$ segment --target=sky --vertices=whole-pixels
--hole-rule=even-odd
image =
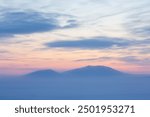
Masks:
[[[42,69],[52,69],[58,71],[63,71],[80,67],[90,65],[102,65],[111,67],[129,73],[150,73],[150,4],[150,0],[78,0],[35,0],[13,0],[0,0],[0,74],[23,74]]]

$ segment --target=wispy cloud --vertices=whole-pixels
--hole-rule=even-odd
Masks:
[[[91,58],[81,59],[74,60],[74,61],[79,62],[83,62],[86,61],[84,62],[91,61],[99,61],[112,60],[114,58],[110,57],[99,57],[95,58]]]
[[[150,59],[148,58],[142,58],[138,56],[129,56],[115,57],[107,56],[109,57],[101,57],[93,58],[79,59],[73,61],[79,62],[83,62],[96,61],[115,61],[113,60],[121,61],[125,63],[139,65],[150,65]]]
[[[126,56],[118,59],[120,60],[130,64],[144,65],[150,65],[150,58],[144,58],[133,56]]]
[[[134,35],[142,36],[146,37],[150,37],[149,35],[150,31],[150,22],[149,24],[150,18],[150,8],[148,7],[150,3],[146,3],[148,4],[146,5],[143,6],[143,5],[139,8],[138,8],[135,10],[131,12],[129,12],[126,18],[124,27],[125,27],[127,32],[129,32]]]
[[[4,50],[0,50],[0,54],[7,53],[9,53],[9,51]]]

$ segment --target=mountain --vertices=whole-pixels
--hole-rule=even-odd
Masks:
[[[86,66],[84,67],[75,69],[60,73],[57,72],[49,69],[50,70],[41,70],[30,73],[26,75],[25,76],[25,77],[34,78],[59,78],[57,77],[66,78],[124,78],[129,77],[127,78],[132,77],[130,78],[139,77],[143,77],[143,75],[138,75],[128,74],[114,69],[109,67],[103,66]],[[147,77],[149,77],[148,75]]]
[[[55,78],[59,76],[60,74],[59,73],[49,69],[47,70],[41,70],[30,73],[24,76],[24,77],[31,78]]]
[[[75,69],[68,71],[67,71],[63,73],[65,75],[63,76],[74,77],[92,77],[90,78],[97,77],[95,78],[104,77],[112,77],[121,76],[125,76],[129,74],[125,73],[124,73],[117,70],[113,69],[109,67],[103,66],[85,66],[87,67],[83,67],[81,68]]]
[[[117,70],[113,69],[109,67],[101,66],[87,66],[80,68],[76,69],[67,71],[62,73],[58,73],[52,70],[46,70],[36,71],[29,74],[25,75],[25,78],[6,78],[0,79],[0,99],[5,100],[149,100],[150,98],[150,76],[148,75],[134,75],[123,73]]]

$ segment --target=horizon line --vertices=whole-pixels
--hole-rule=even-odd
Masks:
[[[41,69],[33,70],[29,72],[20,74],[0,74],[0,76],[21,76],[36,72],[40,71],[49,70],[59,73],[63,73],[69,71],[83,68],[90,67],[106,67],[120,72],[128,74],[139,75],[150,75],[149,73],[138,73],[140,72],[136,73],[124,71],[111,67],[103,65],[87,65],[85,66],[84,66],[73,68],[67,70],[63,70],[61,71],[51,68],[46,68],[48,69],[44,68],[46,69]]]

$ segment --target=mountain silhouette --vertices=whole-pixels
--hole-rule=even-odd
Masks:
[[[59,76],[60,74],[57,72],[50,69],[46,70],[41,70],[30,73],[25,75],[24,77],[33,78],[54,78]]]
[[[79,68],[67,71],[60,73],[57,72],[49,69],[50,70],[41,70],[30,73],[24,76],[27,76],[25,77],[36,78],[51,78],[58,77],[73,78],[90,78],[88,77],[93,78],[108,77],[112,77],[129,75],[125,73],[124,73],[109,67],[103,66],[87,66],[85,67]]]
[[[87,67],[83,67],[71,70],[65,71],[67,72],[58,73],[50,69],[48,70],[41,70],[33,72],[28,74],[24,77],[20,76],[15,78],[9,77],[11,78],[4,78],[0,79],[0,99],[7,100],[25,100],[23,99],[30,100],[84,100],[108,100],[106,99],[113,100],[149,100],[150,98],[150,75],[137,74],[135,75],[124,73],[109,67],[103,66],[85,66]]]
[[[85,67],[79,68],[64,72],[63,74],[64,74],[71,77],[111,77],[115,76],[113,77],[117,76],[128,75],[127,73],[124,73],[109,67],[103,66],[87,66]]]

